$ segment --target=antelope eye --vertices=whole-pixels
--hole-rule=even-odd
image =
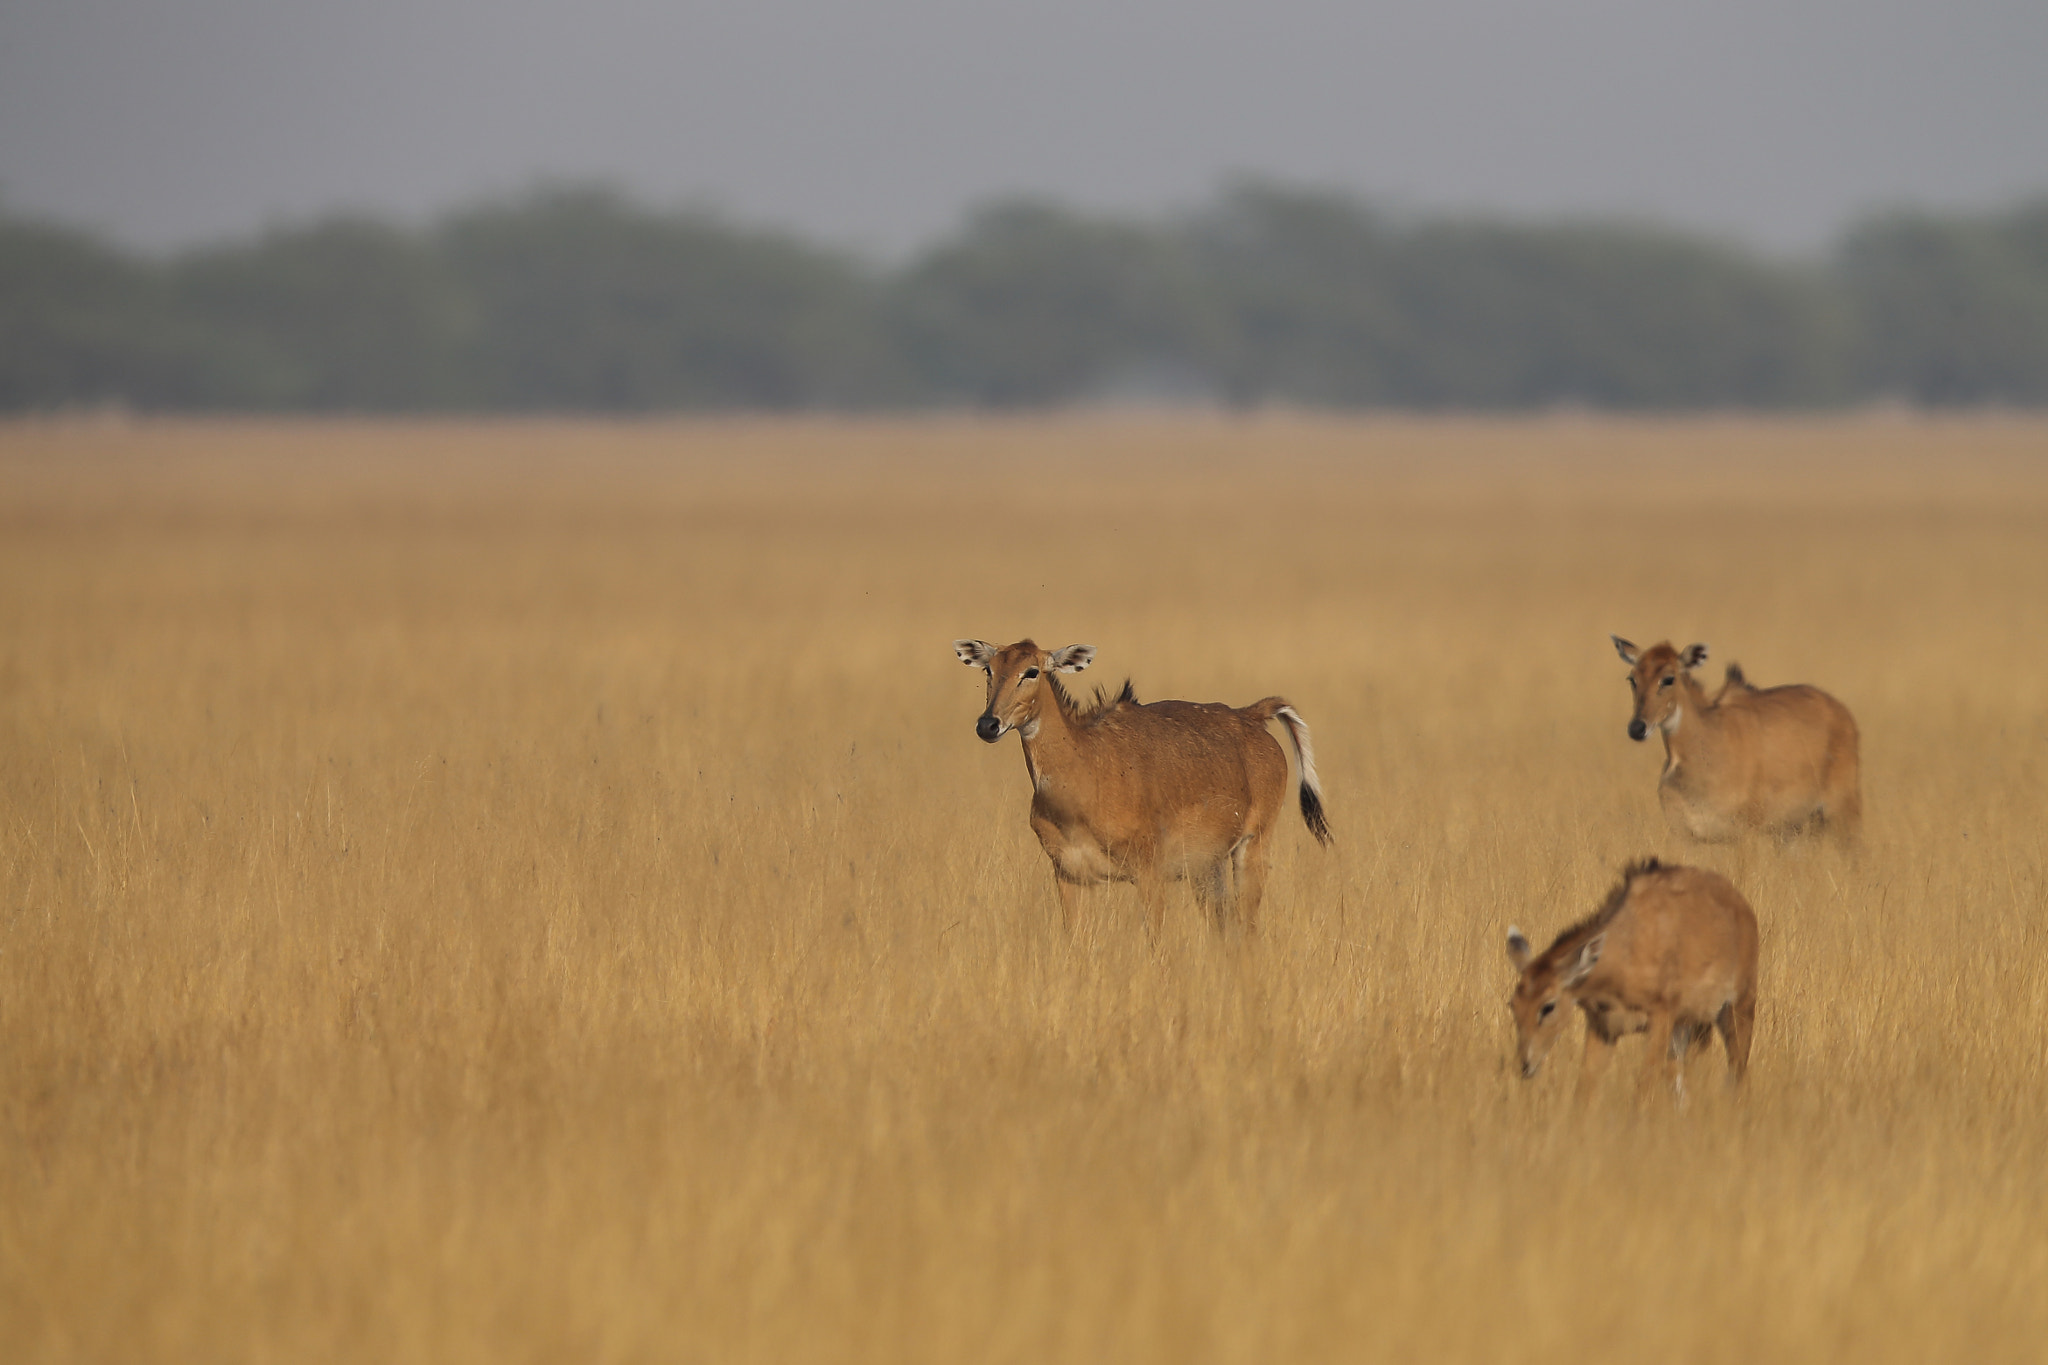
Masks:
[[[1553,1013],[1556,1008],[1556,1001],[1553,1000],[1544,1002],[1539,1011],[1539,1019],[1547,1018]]]
[[[1668,688],[1674,683],[1674,676],[1665,676],[1659,683],[1660,688]]]
[[[1019,681],[1026,681],[1037,678],[1040,672],[1039,668],[1034,667],[1026,669]]]

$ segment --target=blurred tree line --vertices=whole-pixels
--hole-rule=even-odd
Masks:
[[[1664,228],[1607,223],[1524,225],[1478,220],[1394,220],[1343,197],[1246,184],[1193,213],[1152,222],[1117,221],[1026,200],[992,206],[896,269],[703,213],[657,213],[601,190],[556,189],[469,208],[419,232],[360,218],[336,218],[159,260],[133,255],[74,228],[0,212],[0,411],[120,403],[147,409],[418,412],[1007,407],[1116,400],[1503,409],[1572,402],[1621,409],[1816,406],[1882,397],[1929,404],[2048,403],[2048,200],[1986,215],[1893,214],[1856,223],[1822,261],[1785,262]]]

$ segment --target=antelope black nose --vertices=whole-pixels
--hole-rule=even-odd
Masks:
[[[976,732],[983,741],[991,743],[995,742],[1001,737],[1001,725],[994,716],[985,714],[979,718],[976,724]]]
[[[1631,720],[1628,726],[1628,734],[1631,739],[1640,742],[1647,738],[1648,727],[1642,719],[1637,718]]]

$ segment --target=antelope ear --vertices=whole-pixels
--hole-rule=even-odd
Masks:
[[[1560,983],[1566,989],[1576,987],[1588,977],[1597,963],[1604,945],[1604,932],[1589,939],[1580,951]]]
[[[1076,673],[1084,670],[1091,664],[1096,652],[1095,647],[1083,644],[1075,644],[1056,651],[1049,656],[1050,667],[1059,672]]]
[[[1681,661],[1687,669],[1695,668],[1706,661],[1708,657],[1708,647],[1703,643],[1694,643],[1686,648],[1681,657]]]
[[[999,652],[998,647],[977,639],[956,639],[952,644],[956,654],[964,664],[971,667],[986,668],[991,658]]]
[[[1639,654],[1638,648],[1631,642],[1616,635],[1610,637],[1623,661],[1633,667],[1637,663]]]
[[[1506,945],[1509,958],[1518,971],[1526,968],[1532,956],[1532,944],[1517,927],[1511,925],[1507,937]]]

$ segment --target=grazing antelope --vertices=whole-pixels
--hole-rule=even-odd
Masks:
[[[1094,647],[1079,644],[1048,652],[1028,639],[1001,648],[981,640],[955,640],[956,656],[987,674],[987,702],[975,728],[989,744],[1018,731],[1033,789],[1031,824],[1053,865],[1064,920],[1071,928],[1082,888],[1110,881],[1135,881],[1155,935],[1163,917],[1164,882],[1187,879],[1221,928],[1233,900],[1247,932],[1254,932],[1269,858],[1268,844],[1286,791],[1289,763],[1265,723],[1278,718],[1285,726],[1297,757],[1299,807],[1310,832],[1325,845],[1329,840],[1307,724],[1284,699],[1271,696],[1246,708],[1173,700],[1140,704],[1127,680],[1120,694],[1083,705],[1071,698],[1053,675],[1080,672],[1093,661]]]
[[[1558,1036],[1567,1003],[1578,1006],[1587,1027],[1578,1094],[1584,1101],[1611,1057],[1613,1044],[1626,1033],[1649,1033],[1644,1078],[1667,1075],[1682,1102],[1684,1085],[1675,1063],[1693,1046],[1706,1046],[1710,1029],[1718,1029],[1726,1047],[1731,1084],[1739,1085],[1746,1072],[1754,1019],[1759,933],[1752,907],[1727,879],[1709,870],[1662,864],[1652,858],[1625,867],[1621,880],[1595,914],[1563,931],[1540,956],[1518,928],[1508,930],[1507,951],[1520,976],[1510,1003],[1517,1031],[1522,1077],[1533,1077]]]
[[[1850,711],[1829,694],[1805,684],[1758,688],[1747,682],[1738,666],[1730,664],[1722,689],[1709,699],[1690,673],[1708,657],[1705,644],[1692,644],[1681,653],[1665,641],[1642,651],[1620,636],[1611,637],[1621,658],[1630,665],[1634,707],[1627,729],[1630,739],[1643,742],[1653,729],[1661,733],[1668,756],[1659,782],[1659,797],[1670,821],[1700,841],[1726,841],[1751,828],[1787,835],[1820,829],[1852,843],[1860,831],[1859,732]]]

